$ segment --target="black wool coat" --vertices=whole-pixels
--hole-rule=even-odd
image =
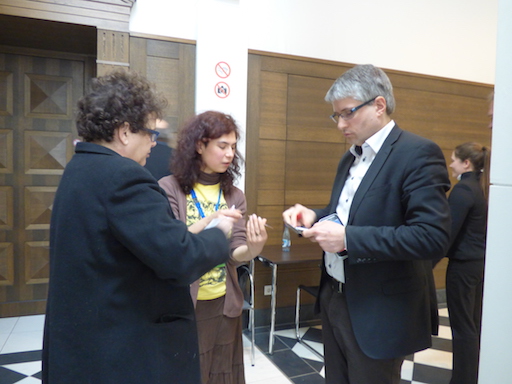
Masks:
[[[200,376],[197,339],[193,304],[189,292],[189,284],[216,265],[227,261],[229,254],[228,241],[219,229],[206,230],[197,235],[191,234],[184,223],[174,219],[166,196],[150,173],[136,162],[102,146],[90,143],[78,143],[76,153],[65,169],[53,205],[50,240],[50,279],[43,347],[43,382],[47,384],[110,384],[114,383],[153,384],[163,383],[200,384]]]

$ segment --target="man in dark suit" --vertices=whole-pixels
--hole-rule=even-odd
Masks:
[[[116,72],[94,80],[91,93],[81,99],[78,106],[77,129],[84,142],[77,143],[74,155],[64,171],[53,205],[50,236],[50,277],[43,346],[43,384],[91,383],[98,384],[127,383],[200,384],[199,355],[194,311],[189,285],[216,265],[225,262],[229,256],[229,244],[226,238],[236,217],[221,220],[217,228],[208,229],[196,235],[189,232],[185,224],[174,218],[165,193],[151,175],[143,167],[158,134],[153,128],[166,103],[151,88],[146,79],[134,73]]]
[[[327,384],[354,383],[374,384],[379,383],[400,383],[401,366],[405,356],[431,346],[431,308],[429,298],[431,275],[431,260],[445,254],[449,241],[450,219],[446,193],[450,186],[445,159],[439,147],[431,141],[400,129],[390,117],[395,105],[392,86],[387,76],[382,70],[371,65],[360,65],[349,70],[336,80],[326,95],[326,101],[332,103],[334,112],[331,117],[352,147],[342,158],[339,164],[329,204],[323,209],[312,210],[298,204],[283,212],[285,222],[310,228],[303,231],[303,236],[318,243],[324,252],[320,292],[317,307],[321,312]],[[336,212],[344,225],[321,219]]]

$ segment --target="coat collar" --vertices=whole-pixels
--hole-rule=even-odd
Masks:
[[[102,145],[89,142],[78,142],[76,145],[75,149],[75,153],[92,153],[108,155],[114,155],[121,156],[120,154]]]

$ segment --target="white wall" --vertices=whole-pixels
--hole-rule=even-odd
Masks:
[[[496,33],[498,0],[392,0],[388,1],[366,0],[349,1],[335,0],[207,0],[213,2],[242,4],[246,9],[246,27],[248,35],[248,48],[258,50],[358,64],[369,63],[385,68],[484,83],[494,84],[496,48]],[[130,31],[181,38],[195,41],[197,37],[197,0],[136,0],[130,23]],[[238,33],[230,28],[230,20],[220,11],[211,17],[218,20],[219,26],[233,33]]]
[[[197,28],[195,110],[198,113],[208,110],[220,111],[231,115],[235,120],[240,130],[240,139],[236,147],[245,159],[246,138],[247,102],[248,54],[244,7],[235,2],[203,0],[199,0],[200,9],[197,13],[197,19],[199,23]],[[245,171],[242,166],[241,177],[236,180],[236,185],[243,190],[245,189]],[[217,14],[222,14],[223,17],[219,19]]]

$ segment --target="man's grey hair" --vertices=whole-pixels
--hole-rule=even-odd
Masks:
[[[370,64],[358,65],[348,70],[335,81],[325,96],[325,100],[330,103],[345,98],[352,98],[361,102],[365,102],[379,96],[385,97],[386,103],[386,111],[389,116],[394,112],[395,106],[395,102],[392,85],[388,77],[383,70]]]

